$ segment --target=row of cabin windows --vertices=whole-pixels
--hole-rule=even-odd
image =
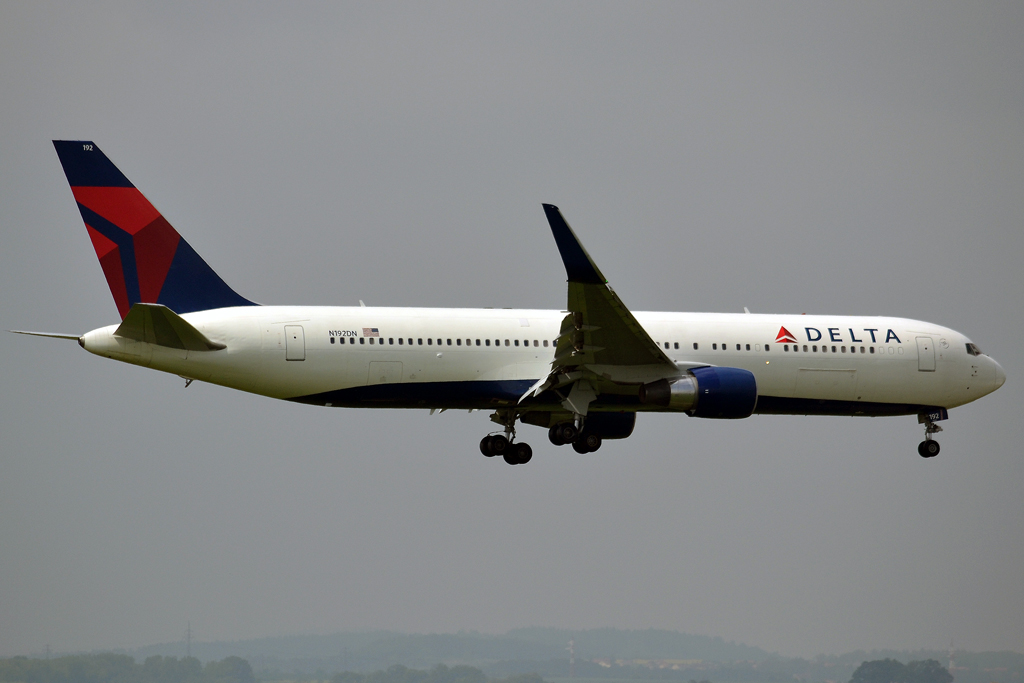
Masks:
[[[831,349],[831,353],[847,353],[847,346],[831,346],[821,345],[820,352],[827,353]],[[849,353],[857,353],[858,348],[861,354],[869,353],[876,354],[876,347],[872,346],[867,347],[863,346],[857,347],[849,346]],[[751,344],[742,344],[736,343],[735,351],[752,351]],[[818,345],[802,345],[802,352],[819,352]],[[728,344],[712,343],[712,350],[718,350],[728,350]],[[800,352],[801,346],[797,344],[792,344],[792,352]],[[783,347],[784,352],[791,352],[790,345],[786,343]],[[761,351],[761,344],[754,344],[754,351]],[[764,344],[764,351],[768,352],[771,348],[770,344]],[[664,342],[664,349],[670,350],[670,342]],[[699,343],[693,342],[693,350],[699,350]],[[884,353],[884,347],[878,347],[878,353]],[[672,346],[679,350],[679,343],[675,342]],[[894,353],[891,348],[889,354]]]
[[[820,352],[825,353],[831,351],[831,353],[847,353],[847,346],[833,346],[821,345]],[[857,353],[859,348],[859,353],[863,354],[867,353],[872,354],[876,354],[876,347],[872,346],[865,347],[865,346],[856,347],[851,345],[849,348],[849,353]],[[819,348],[817,345],[802,345],[803,352],[819,352]],[[794,344],[792,347],[792,352],[796,352],[801,351],[801,345]],[[877,347],[879,355],[885,353],[885,347]],[[784,351],[791,351],[788,344],[784,346]],[[889,353],[894,353],[893,348],[890,346]],[[898,352],[903,353],[902,347]]]
[[[465,346],[480,346],[491,346],[491,339],[465,339]],[[820,352],[825,353],[829,352],[830,347],[832,353],[847,353],[847,346],[831,346],[821,345]],[[363,337],[359,339],[359,345],[364,343],[384,345],[384,338]],[[861,354],[876,352],[874,346],[866,347],[859,347],[850,346],[849,353],[856,353],[859,348]],[[414,345],[414,338],[397,338],[397,345]],[[533,340],[532,347],[549,347],[549,340]],[[819,352],[819,348],[818,345],[802,345],[803,352]],[[504,339],[504,346],[508,347],[512,346],[520,347],[520,339],[511,340]],[[453,339],[449,338],[445,340],[438,338],[435,345],[453,346]],[[735,349],[739,351],[744,350],[751,351],[751,344],[735,344]],[[521,341],[523,347],[531,347],[531,340],[525,339]],[[459,338],[454,340],[454,346],[463,346],[463,339]],[[802,348],[797,344],[792,344],[792,352],[799,352]],[[434,345],[436,339],[426,338],[426,346]],[[349,344],[356,344],[356,337],[347,337]],[[416,345],[424,345],[424,338],[416,338]],[[395,338],[388,338],[386,342],[390,345],[395,345]],[[501,346],[501,339],[494,339],[494,347]],[[790,352],[790,345],[786,343],[783,347],[784,352]],[[719,350],[719,343],[712,343],[712,350]],[[693,342],[693,350],[699,350],[699,343]],[[666,350],[670,350],[670,342],[663,342]],[[728,350],[727,344],[721,343],[721,350]],[[770,351],[770,344],[764,344],[764,351]],[[761,345],[756,343],[754,350],[761,351]],[[330,337],[330,344],[336,343],[336,337]],[[679,342],[674,342],[674,349],[679,349]],[[884,349],[879,346],[879,353],[884,353]],[[343,345],[345,338],[338,338]]]
[[[521,344],[519,339],[512,340],[504,339],[504,346],[531,347],[549,347],[549,340],[532,340],[524,339]],[[416,338],[415,344],[431,346],[435,344],[439,346],[446,345],[453,346],[453,339],[449,338],[444,340],[440,338]],[[492,339],[454,339],[454,346],[462,346],[465,340],[465,346],[473,346],[475,340],[475,346],[491,346]],[[371,344],[385,345],[385,338],[362,337],[357,339],[359,344]],[[413,338],[397,338],[397,345],[414,345]],[[337,338],[340,344],[344,344],[346,338],[340,338],[330,337],[330,343],[335,344]],[[396,345],[396,338],[387,338],[387,345]],[[357,337],[347,337],[348,343],[354,345]],[[492,344],[496,347],[501,346],[501,339],[495,339]]]

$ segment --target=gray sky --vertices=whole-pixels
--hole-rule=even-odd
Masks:
[[[0,288],[2,327],[79,333],[117,321],[117,313],[52,147],[51,138],[93,139],[226,280],[248,298],[275,304],[564,307],[566,278],[539,204],[557,203],[625,302],[633,309],[899,315],[933,321],[966,333],[1005,367],[1009,379],[1001,391],[950,413],[939,458],[924,462],[915,451],[923,433],[915,418],[754,417],[737,423],[642,415],[634,436],[586,456],[549,446],[542,430],[525,427],[535,461],[515,469],[479,456],[476,443],[491,427],[485,414],[321,409],[261,398],[99,359],[68,343],[4,335],[0,354],[0,654],[132,646],[177,639],[189,619],[201,639],[384,628],[422,632],[525,626],[664,628],[722,636],[795,656],[883,646],[1024,650],[1024,393],[1024,273],[1024,6],[1020,3],[644,3],[383,3],[49,4],[35,1],[0,5]]]

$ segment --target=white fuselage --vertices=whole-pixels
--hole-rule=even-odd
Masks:
[[[524,391],[549,372],[563,311],[514,309],[436,309],[353,307],[251,306],[194,312],[181,316],[224,349],[213,351],[178,350],[114,336],[116,324],[84,334],[81,344],[91,353],[261,395],[322,405],[379,407],[488,408],[515,403]],[[921,406],[950,408],[970,402],[1000,387],[1006,375],[992,358],[968,353],[968,339],[956,331],[927,322],[898,318],[793,315],[635,312],[636,319],[668,357],[684,367],[700,364],[748,369],[757,378],[758,412],[788,413],[831,412],[813,409],[813,401],[895,406],[891,411],[866,409],[863,414],[906,414]],[[782,327],[797,341],[782,339]],[[855,407],[840,414],[858,414]]]

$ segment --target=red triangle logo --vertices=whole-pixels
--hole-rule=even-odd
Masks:
[[[776,343],[781,343],[785,342],[796,343],[797,339],[783,326],[779,331],[776,339]]]

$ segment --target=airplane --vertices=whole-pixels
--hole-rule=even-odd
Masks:
[[[1006,381],[1003,368],[962,333],[929,322],[889,317],[659,312],[633,312],[624,305],[555,205],[542,205],[567,274],[566,310],[421,308],[260,305],[240,295],[224,282],[92,141],[53,142],[122,321],[80,335],[21,331],[17,333],[76,340],[89,353],[182,376],[188,385],[197,380],[287,401],[330,407],[489,411],[491,421],[499,426],[480,441],[480,453],[517,465],[531,461],[533,448],[516,438],[517,422],[547,429],[550,443],[584,453],[596,451],[604,441],[630,437],[639,412],[673,412],[699,418],[738,419],[754,415],[917,416],[926,433],[917,450],[924,459],[936,456],[941,448],[934,438],[949,410],[995,391]]]

